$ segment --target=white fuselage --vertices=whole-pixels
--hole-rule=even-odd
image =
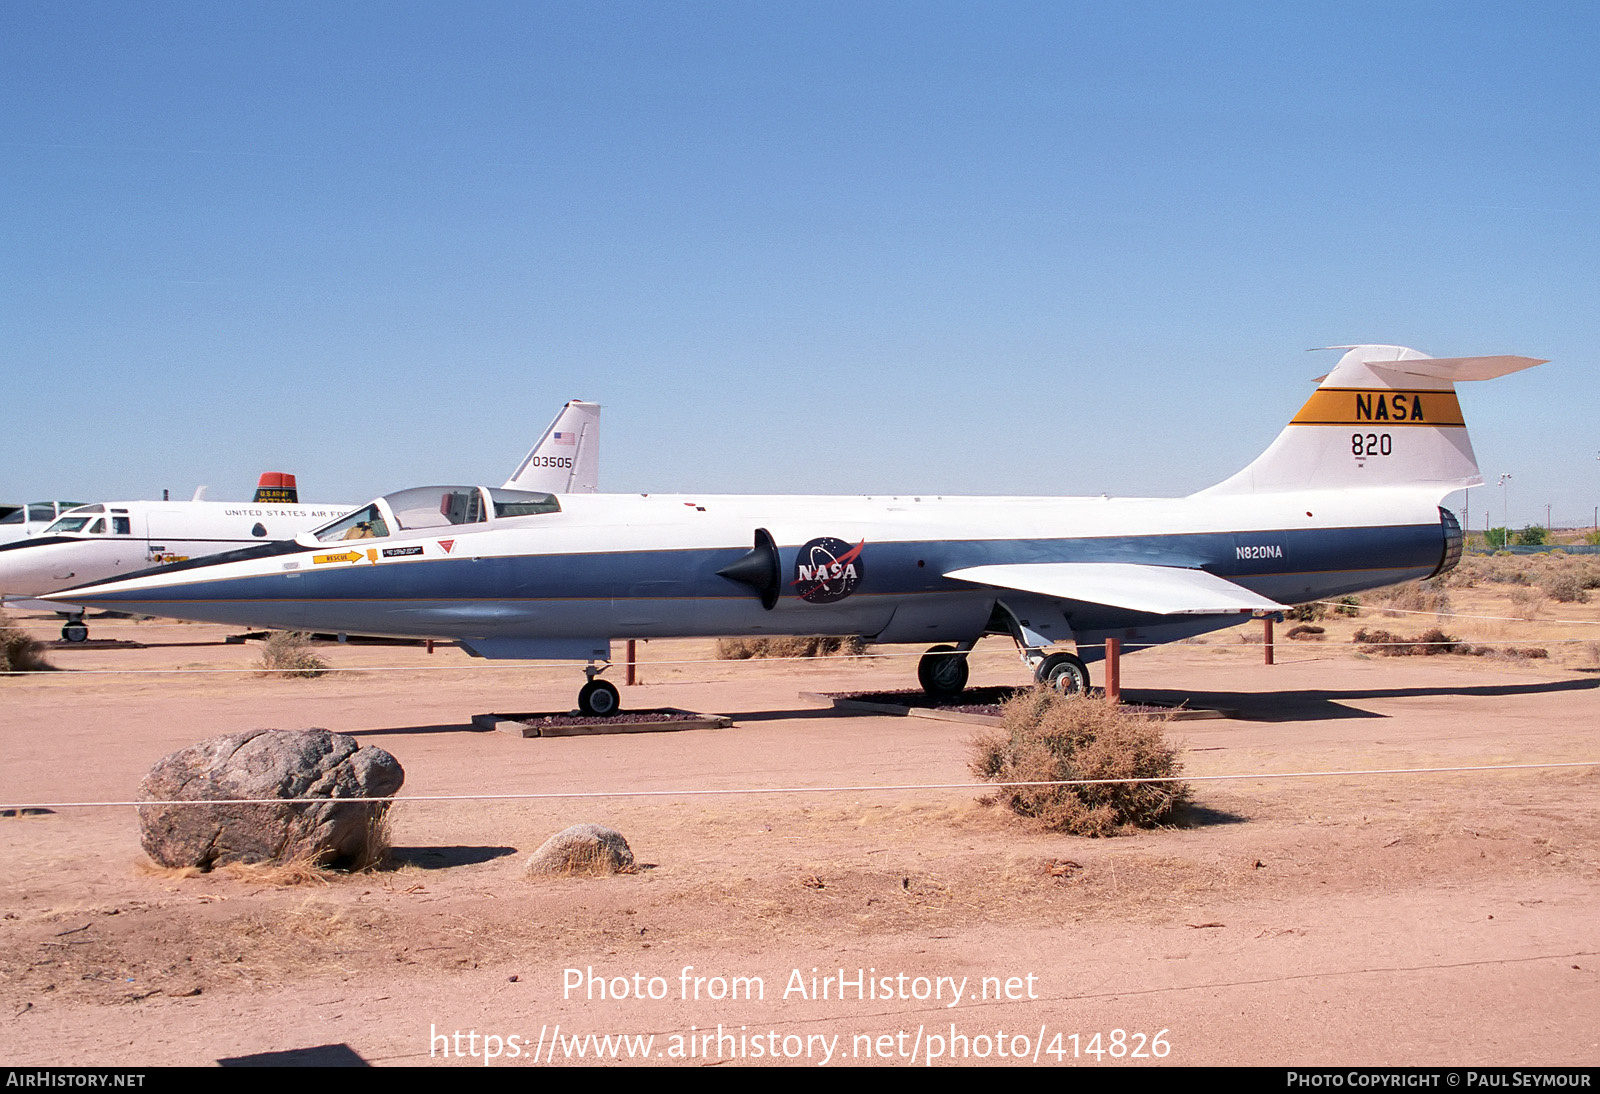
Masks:
[[[219,553],[267,541],[290,539],[353,508],[339,503],[313,505],[245,502],[180,501],[129,501],[101,503],[71,510],[42,533],[0,547],[0,598],[30,598],[71,586],[128,575],[155,566]],[[78,524],[75,531],[51,530],[63,524]]]
[[[83,602],[120,610],[208,621],[393,636],[454,638],[484,656],[588,657],[612,638],[755,634],[859,634],[887,642],[966,640],[982,634],[998,601],[1023,617],[1049,612],[1068,621],[1077,635],[1136,631],[1148,641],[1165,641],[1237,621],[1237,615],[1169,617],[946,577],[966,568],[1070,563],[1121,564],[1205,571],[1284,604],[1425,576],[1440,565],[1445,543],[1432,489],[1391,488],[1362,491],[1309,491],[1293,495],[1195,496],[1177,499],[904,497],[564,496],[557,511],[413,529],[379,498],[383,533],[368,537],[365,523],[348,536],[286,544],[270,555],[151,573],[84,591]],[[765,533],[772,546],[771,605],[746,581],[725,576]],[[817,591],[818,544],[855,569]]]

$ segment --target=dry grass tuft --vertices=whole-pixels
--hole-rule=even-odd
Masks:
[[[1063,695],[1041,685],[1005,703],[1002,726],[981,732],[974,738],[971,770],[981,778],[997,782],[1053,782],[1102,779],[1170,778],[1181,773],[1177,748],[1166,741],[1165,720],[1136,717],[1103,700],[1077,695]],[[1000,788],[995,797],[1020,815],[1039,819],[1048,829],[1084,836],[1108,836],[1125,826],[1152,827],[1161,824],[1190,795],[1187,783],[1157,782],[1059,786],[1016,786]]]
[[[1568,570],[1542,575],[1538,581],[1538,586],[1549,599],[1564,603],[1588,603],[1588,585],[1585,573]]]
[[[1537,587],[1520,587],[1513,590],[1509,596],[1515,609],[1525,617],[1531,619],[1538,615],[1542,608],[1546,599],[1546,593]]]
[[[718,659],[737,660],[760,658],[793,658],[831,656],[862,656],[868,645],[865,639],[857,636],[844,637],[832,636],[773,636],[769,637],[727,638],[718,640],[717,653]]]
[[[44,671],[52,671],[56,668],[45,660],[43,644],[12,625],[7,617],[0,613],[0,673]]]
[[[258,663],[263,670],[262,675],[274,674],[280,678],[314,678],[323,675],[328,667],[327,663],[313,652],[310,646],[310,636],[304,632],[274,631],[265,639],[261,656]]]
[[[1403,613],[1432,613],[1438,615],[1450,614],[1451,610],[1448,592],[1436,582],[1430,580],[1407,582],[1377,590],[1369,595],[1371,602],[1384,609],[1386,615],[1397,616]]]

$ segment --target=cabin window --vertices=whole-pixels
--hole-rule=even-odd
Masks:
[[[131,535],[131,518],[124,516],[116,516],[112,518],[113,522],[113,533],[117,535]]]
[[[316,531],[316,538],[322,542],[332,542],[386,537],[390,534],[386,520],[375,503],[347,515],[339,520]]]

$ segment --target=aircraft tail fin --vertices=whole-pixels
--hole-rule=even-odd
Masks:
[[[505,488],[560,494],[595,493],[598,487],[598,439],[600,404],[572,400],[565,405],[535,445],[504,484]]]
[[[268,503],[297,504],[298,500],[296,476],[290,473],[265,472],[259,478],[254,500],[257,504]]]
[[[1544,363],[1541,359],[1512,356],[1432,358],[1413,349],[1384,345],[1332,347],[1347,350],[1291,422],[1261,456],[1238,473],[1200,494],[1248,494],[1310,489],[1343,489],[1413,485],[1437,487],[1441,496],[1459,488],[1479,485],[1483,482],[1453,387],[1457,381],[1490,379]]]

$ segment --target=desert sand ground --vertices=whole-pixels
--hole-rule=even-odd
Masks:
[[[1094,841],[1040,833],[970,789],[904,789],[965,781],[971,726],[916,718],[843,715],[799,698],[801,692],[909,686],[915,661],[901,655],[795,663],[711,661],[711,643],[655,642],[641,647],[643,684],[623,690],[628,707],[671,706],[733,715],[732,729],[529,740],[470,728],[475,712],[569,709],[581,678],[574,666],[487,666],[449,648],[330,646],[322,653],[344,672],[315,679],[265,679],[248,670],[260,647],[220,644],[223,628],[96,619],[95,638],[135,637],[149,648],[52,651],[59,674],[0,679],[0,802],[126,801],[157,757],[207,736],[254,727],[326,727],[393,751],[407,770],[404,795],[593,793],[596,797],[402,802],[393,809],[395,860],[388,870],[290,883],[246,870],[188,877],[147,864],[132,808],[71,808],[0,818],[9,860],[0,909],[0,1057],[5,1064],[188,1065],[338,1045],[317,1057],[391,1065],[484,1064],[523,1066],[593,1062],[597,1052],[658,1062],[926,1063],[934,1050],[959,1063],[1394,1064],[1590,1064],[1600,1061],[1600,767],[1196,781],[1194,806],[1175,827]],[[1600,696],[1592,646],[1567,642],[1550,661],[1365,657],[1337,643],[1354,624],[1337,623],[1323,645],[1283,644],[1269,669],[1251,628],[1131,656],[1122,665],[1128,695],[1230,709],[1235,717],[1172,724],[1195,777],[1600,761]],[[550,833],[587,820],[621,829],[645,869],[605,879],[525,880],[521,861]],[[1595,632],[1596,604],[1545,612],[1580,623],[1495,624],[1497,642]],[[1022,682],[1009,644],[985,644],[974,656],[974,684]],[[898,787],[690,797],[687,790]],[[759,978],[761,996],[726,998],[733,977]],[[584,1035],[654,1036],[608,1051]],[[20,621],[44,638],[56,624],[39,616]]]

